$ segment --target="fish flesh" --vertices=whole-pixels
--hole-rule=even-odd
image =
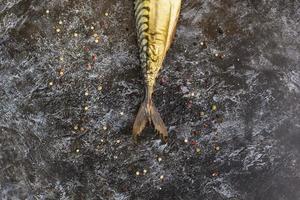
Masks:
[[[140,135],[148,121],[149,124],[153,123],[155,129],[164,141],[167,141],[168,134],[167,129],[161,117],[152,100],[152,96],[154,89],[155,82],[161,68],[167,52],[172,42],[175,33],[177,21],[178,21],[181,5],[181,0],[135,0],[135,11],[136,27],[139,49],[139,55],[145,81],[145,97],[140,107],[134,123],[132,132],[135,139]]]

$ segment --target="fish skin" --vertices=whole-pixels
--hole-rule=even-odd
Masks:
[[[144,75],[146,92],[144,101],[142,102],[134,123],[132,132],[135,139],[139,136],[146,125],[148,120],[149,123],[153,122],[154,127],[165,142],[168,135],[166,127],[152,101],[152,95],[155,82],[161,68],[167,52],[172,42],[175,32],[181,6],[181,0],[135,0],[135,10],[136,28],[138,39],[139,50],[141,66]]]

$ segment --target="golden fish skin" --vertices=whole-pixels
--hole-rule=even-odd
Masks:
[[[136,139],[145,127],[148,121],[150,124],[152,121],[155,128],[161,136],[163,140],[166,140],[168,135],[166,127],[152,101],[152,94],[156,79],[161,68],[167,52],[170,47],[175,31],[181,7],[181,0],[135,0],[135,10],[136,28],[137,32],[141,66],[142,67],[146,85],[146,93],[144,102],[142,103],[133,126],[133,135]]]

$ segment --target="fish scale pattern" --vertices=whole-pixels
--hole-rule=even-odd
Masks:
[[[145,76],[145,81],[147,78],[146,74],[149,69],[146,68],[150,65],[147,65],[148,55],[147,51],[148,51],[149,38],[149,34],[147,32],[149,29],[149,19],[150,5],[150,1],[148,0],[136,0],[135,3],[135,9],[136,23],[136,27],[138,38],[138,42],[140,50],[139,52],[140,56],[140,60],[142,69],[143,69],[143,73]]]

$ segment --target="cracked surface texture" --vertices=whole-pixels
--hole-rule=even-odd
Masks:
[[[225,0],[194,0],[184,1],[175,39],[165,61],[155,89],[154,101],[168,128],[170,137],[168,145],[162,143],[150,127],[145,130],[139,144],[134,144],[131,135],[131,127],[143,96],[143,80],[139,64],[133,13],[133,0],[44,0],[1,0],[0,7],[0,199],[102,199],[123,200],[132,199],[201,200],[295,200],[300,199],[300,52],[300,2],[296,0]]]

